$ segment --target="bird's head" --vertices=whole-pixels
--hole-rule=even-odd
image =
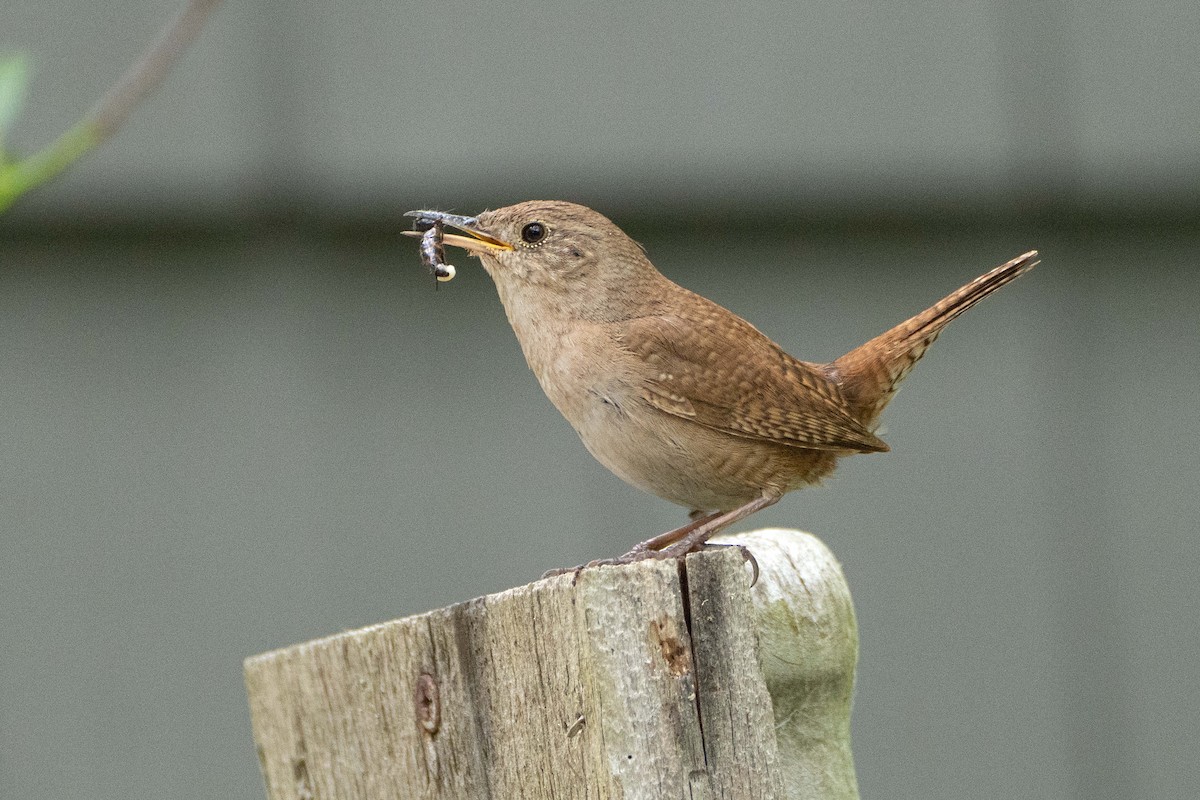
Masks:
[[[561,312],[580,319],[606,320],[626,317],[640,306],[638,296],[663,279],[647,259],[642,248],[607,218],[588,207],[561,201],[529,201],[466,217],[431,211],[408,212],[422,223],[436,220],[467,235],[446,232],[443,243],[459,247],[480,258],[511,315],[519,307],[525,311],[545,313]]]

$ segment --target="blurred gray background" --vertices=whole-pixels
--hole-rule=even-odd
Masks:
[[[435,292],[398,215],[416,206],[471,212],[537,196],[595,205],[639,239],[667,275],[741,313],[799,357],[830,360],[1007,258],[1039,247],[1044,264],[954,324],[908,381],[885,419],[892,454],[850,459],[824,487],[795,494],[751,521],[815,531],[841,558],[855,594],[863,642],[853,735],[864,798],[1180,798],[1200,796],[1200,524],[1200,181],[1200,7],[1194,3],[974,2],[748,4],[227,2],[186,60],[113,141],[0,219],[0,798],[262,798],[242,684],[240,659],[258,652],[525,583],[547,569],[612,554],[682,521],[682,510],[626,486],[593,462],[529,375],[487,277],[460,256],[458,279]],[[8,0],[0,11],[0,48],[29,52],[37,71],[17,143],[31,150],[67,127],[111,83],[180,5],[179,0]]]

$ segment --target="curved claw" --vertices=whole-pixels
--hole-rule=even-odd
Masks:
[[[755,586],[761,574],[759,563],[747,546],[737,543],[726,543],[706,542],[703,548],[721,548],[734,547],[739,550],[745,562],[750,565],[752,573],[750,587]]]

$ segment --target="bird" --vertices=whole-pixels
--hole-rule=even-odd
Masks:
[[[880,416],[905,377],[945,327],[965,310],[1039,264],[1037,251],[1027,252],[967,283],[923,311],[833,361],[821,364],[796,359],[742,317],[668,279],[654,267],[641,246],[597,210],[566,201],[528,201],[467,217],[428,209],[406,213],[415,218],[413,236],[425,236],[422,253],[434,253],[432,235],[477,257],[491,279],[528,364],[548,398],[578,434],[587,450],[605,467],[631,485],[689,509],[688,523],[639,543],[623,555],[587,564],[625,564],[648,558],[676,558],[704,547],[713,535],[780,500],[785,494],[820,482],[847,455],[888,452],[889,447],[877,434]]]

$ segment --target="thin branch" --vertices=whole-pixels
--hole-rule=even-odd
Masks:
[[[134,108],[148,95],[160,85],[167,74],[202,30],[209,15],[221,4],[221,0],[190,0],[180,13],[166,26],[152,45],[99,100],[83,121],[93,129],[96,143],[104,141],[120,127]]]
[[[199,34],[211,13],[220,5],[221,0],[189,0],[183,10],[167,24],[151,46],[98,101],[84,117],[49,145],[28,158],[12,164],[0,164],[0,212],[4,211],[24,193],[58,175],[80,157],[113,135],[122,125],[136,106],[161,84],[171,69]]]

